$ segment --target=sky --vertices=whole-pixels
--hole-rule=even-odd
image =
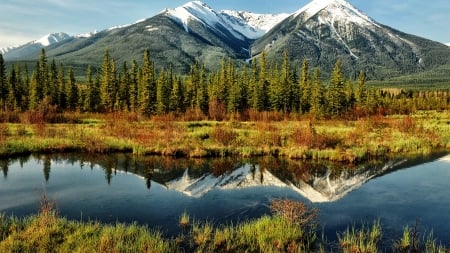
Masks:
[[[0,7],[0,48],[19,45],[38,39],[50,33],[63,32],[73,35],[106,29],[114,26],[132,23],[136,21],[154,16],[166,8],[174,8],[182,5],[189,0],[39,0],[1,0]],[[404,32],[416,35],[444,43],[450,43],[450,24],[449,20],[450,6],[450,0],[404,0],[400,1],[388,0],[347,0],[352,4],[378,22]],[[209,6],[216,10],[226,9],[251,11],[257,13],[292,13],[307,4],[311,0],[203,0]]]

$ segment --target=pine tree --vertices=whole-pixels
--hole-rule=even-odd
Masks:
[[[331,84],[328,90],[327,99],[327,107],[328,111],[331,115],[336,116],[343,112],[346,102],[346,96],[344,90],[344,85],[345,83],[344,76],[341,69],[341,62],[339,59],[336,63],[332,73],[331,80]]]
[[[167,74],[165,70],[163,69],[159,72],[159,77],[157,81],[156,102],[156,113],[159,114],[163,114],[167,112],[166,100],[167,101],[168,101],[166,91],[167,78]]]
[[[46,95],[50,97],[51,103],[52,104],[57,104],[59,103],[58,84],[58,77],[56,65],[55,60],[53,59],[50,65],[50,67],[48,79],[48,85],[49,89]]]
[[[171,94],[170,99],[170,110],[176,112],[183,112],[185,111],[184,104],[183,89],[181,81],[177,78],[174,78],[172,86]]]
[[[95,101],[94,94],[95,91],[94,82],[93,78],[91,65],[88,65],[86,73],[86,85],[85,98],[83,106],[83,110],[89,112],[94,112],[95,110],[95,104],[99,101]]]
[[[78,85],[77,87],[76,81],[74,75],[73,69],[71,68],[69,68],[69,76],[67,90],[66,92],[68,97],[68,109],[72,111],[74,111],[78,108],[79,96]]]
[[[137,62],[133,59],[130,72],[130,78],[129,76],[130,82],[129,97],[130,111],[135,112],[137,111],[138,107],[138,66]]]
[[[156,109],[156,89],[155,74],[154,63],[150,59],[150,54],[149,50],[145,50],[142,71],[142,77],[140,81],[139,88],[139,104],[140,112],[149,115],[155,113]]]
[[[201,65],[199,75],[199,81],[198,90],[196,93],[196,105],[202,112],[205,116],[208,112],[208,86],[207,82],[206,71],[204,65]]]
[[[9,75],[7,85],[6,83],[7,88],[4,92],[8,92],[5,102],[6,102],[4,107],[6,111],[13,110],[15,110],[17,106],[17,102],[19,102],[15,99],[17,98],[18,86],[20,85],[18,82],[18,77],[16,73],[16,70],[14,66],[12,66],[11,70]]]
[[[269,99],[270,107],[269,109],[277,111],[280,111],[282,108],[282,100],[284,95],[283,92],[281,76],[278,67],[278,65],[274,65],[276,66],[274,67],[269,68],[271,71],[270,75],[271,77],[269,89]]]
[[[312,115],[316,118],[320,118],[323,114],[324,104],[324,97],[325,89],[322,84],[320,75],[320,71],[317,67],[314,72],[313,82],[310,102],[311,100],[311,107],[310,111]]]
[[[38,84],[39,80],[38,79],[38,75],[36,71],[32,74],[30,85],[29,97],[29,101],[28,110],[33,111],[34,111],[38,108],[39,104],[38,91]]]
[[[46,53],[44,48],[42,48],[39,62],[37,64],[37,70],[38,68],[37,77],[38,84],[37,97],[40,102],[47,94],[48,94],[50,89],[48,81],[48,75],[47,60]]]
[[[281,102],[281,108],[285,114],[286,113],[287,113],[292,109],[293,105],[293,83],[291,70],[291,66],[289,60],[288,53],[286,50],[283,55],[283,63],[281,73],[282,80],[281,81],[281,95],[282,93]]]
[[[269,110],[269,97],[268,90],[269,92],[270,83],[267,79],[267,68],[266,55],[264,50],[261,54],[260,61],[260,70],[259,81],[256,90],[256,96],[258,97],[257,102],[258,102],[257,107],[259,111]]]
[[[364,72],[362,71],[360,71],[358,79],[358,85],[356,90],[355,95],[356,104],[359,106],[363,106],[365,103],[367,95],[367,89],[365,83],[366,77]]]
[[[58,70],[58,88],[59,100],[58,98],[60,109],[64,110],[67,109],[68,99],[66,90],[66,86],[65,73],[64,68],[62,64],[60,64]]]
[[[256,61],[252,61],[251,67],[250,80],[249,79],[248,98],[249,104],[251,109],[258,110],[259,101],[258,92],[258,86],[259,88],[258,81],[258,71],[256,63]]]
[[[228,112],[233,113],[239,112],[241,108],[240,109],[242,98],[242,93],[241,86],[238,81],[237,78],[236,71],[235,73],[234,69],[230,69],[228,74],[229,84],[230,85],[228,91],[228,104],[227,108]]]
[[[0,54],[0,109],[1,111],[4,107],[4,104],[7,98],[8,94],[6,79],[6,68],[2,54]]]
[[[107,48],[104,53],[103,61],[101,69],[101,87],[100,91],[101,95],[101,104],[103,108],[106,112],[111,112],[113,108],[114,103],[112,98],[113,94],[113,89],[114,83],[113,85],[114,80],[112,66],[112,61],[110,57],[109,51]]]
[[[308,60],[305,59],[303,62],[301,72],[300,85],[299,83],[300,89],[300,112],[305,113],[309,112],[311,105],[310,99],[311,95],[311,85],[309,73],[309,64]]]
[[[130,84],[131,86],[131,80],[130,75],[127,64],[128,63],[124,62],[122,68],[122,72],[120,76],[118,91],[118,99],[117,103],[118,103],[119,110],[124,111],[128,111],[130,107],[130,94],[129,94],[131,89]]]

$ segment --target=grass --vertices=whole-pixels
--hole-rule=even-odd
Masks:
[[[103,224],[93,221],[86,222],[70,221],[58,216],[58,212],[54,208],[54,202],[43,197],[39,214],[19,219],[11,216],[0,215],[0,252],[141,252],[294,252],[354,252],[369,253],[382,252],[386,250],[381,248],[380,243],[383,239],[382,227],[380,222],[376,221],[370,226],[364,225],[360,228],[352,227],[343,232],[338,232],[338,245],[317,236],[318,226],[309,226],[317,223],[316,216],[309,215],[317,212],[299,202],[288,200],[277,200],[271,204],[273,214],[231,225],[214,226],[211,222],[190,221],[189,215],[185,212],[180,216],[180,224],[187,224],[183,220],[190,224],[189,228],[185,227],[177,238],[166,238],[159,232],[135,223],[129,224]],[[450,250],[436,243],[432,233],[421,236],[417,225],[413,228],[405,227],[402,237],[397,240],[386,238],[386,242],[393,242],[391,246],[394,252],[428,252],[439,253],[450,252]]]
[[[17,123],[0,123],[0,156],[7,156],[32,153],[77,152],[99,153],[114,152],[129,152],[138,155],[157,155],[179,157],[210,157],[233,156],[249,157],[256,156],[282,156],[294,159],[328,160],[353,163],[376,157],[391,155],[407,155],[429,154],[438,150],[450,149],[450,112],[420,111],[410,116],[377,116],[351,120],[312,120],[308,118],[293,119],[282,119],[278,121],[221,122],[217,121],[176,121],[171,117],[143,118],[139,115],[122,113],[104,115],[100,114],[66,114],[58,116],[59,122],[65,119],[70,123],[48,123],[30,116],[17,116]]]

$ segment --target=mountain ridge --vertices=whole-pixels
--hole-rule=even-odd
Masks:
[[[192,1],[173,9],[165,9],[153,17],[130,24],[112,27],[99,32],[94,32],[73,36],[62,41],[50,43],[46,46],[47,56],[63,61],[81,65],[99,65],[105,48],[109,48],[114,58],[121,62],[141,59],[144,50],[149,48],[156,63],[162,67],[172,65],[177,72],[187,73],[191,64],[201,62],[211,69],[219,69],[222,58],[229,58],[240,62],[259,55],[264,50],[271,61],[279,61],[284,51],[288,52],[293,63],[298,64],[307,58],[311,65],[320,67],[325,73],[329,73],[337,59],[342,60],[344,70],[356,72],[363,68],[370,77],[381,79],[429,70],[441,65],[449,64],[450,54],[449,48],[443,44],[398,31],[375,21],[345,0],[314,0],[292,14],[257,14],[249,12],[228,10],[216,11],[201,1]],[[0,49],[6,61],[31,60],[39,58],[40,48],[33,46],[26,50],[22,49],[12,54],[15,49]]]

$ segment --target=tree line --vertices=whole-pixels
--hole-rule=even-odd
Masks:
[[[71,67],[67,68],[53,60],[49,63],[43,48],[34,70],[30,75],[27,65],[12,65],[7,72],[2,55],[0,53],[0,99],[1,111],[34,111],[45,106],[53,106],[62,112],[69,111],[109,113],[119,111],[140,113],[146,115],[154,115],[172,113],[182,114],[188,111],[196,111],[212,118],[227,114],[241,114],[251,111],[261,112],[272,111],[288,114],[289,113],[307,114],[316,117],[334,117],[342,115],[368,115],[378,113],[408,113],[413,110],[440,110],[450,108],[450,90],[432,91],[411,91],[374,89],[367,86],[365,73],[361,70],[357,79],[346,78],[341,68],[341,61],[337,61],[328,81],[324,81],[318,68],[311,68],[308,61],[304,60],[301,66],[292,66],[285,51],[281,64],[267,61],[265,53],[251,63],[238,68],[229,60],[223,59],[221,67],[218,71],[207,71],[204,65],[196,63],[191,66],[188,75],[182,76],[173,73],[172,67],[157,69],[150,56],[149,49],[144,52],[142,64],[132,61],[130,66],[126,61],[119,67],[116,60],[111,57],[109,51],[105,50],[101,67],[95,75],[91,66],[87,67],[85,80],[78,82]]]

